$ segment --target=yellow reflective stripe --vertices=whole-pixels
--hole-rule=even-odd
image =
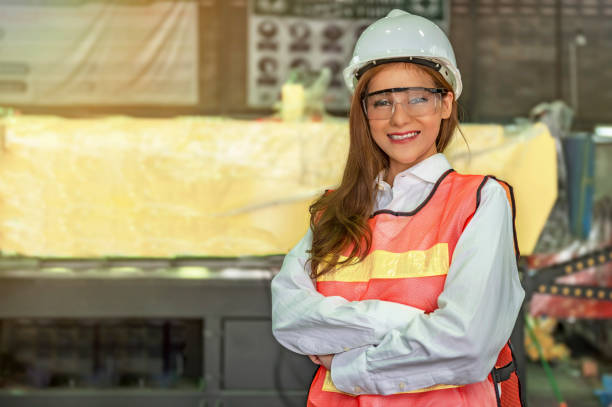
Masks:
[[[439,243],[426,250],[414,250],[401,253],[395,253],[383,250],[376,250],[371,253],[361,262],[338,268],[317,278],[319,282],[327,281],[344,282],[366,282],[373,279],[414,278],[447,275],[449,267],[448,243]],[[341,257],[340,261],[345,260],[347,257]]]
[[[350,396],[354,396],[354,395],[347,393],[341,391],[336,388],[332,381],[330,372],[331,371],[327,370],[322,388],[322,391],[328,392],[332,392],[341,393]]]
[[[327,370],[322,388],[322,391],[340,393],[351,396],[355,396],[354,395],[343,392],[337,389],[333,383],[330,372]],[[449,385],[437,385],[426,388],[405,392],[399,392],[394,394],[402,394],[419,393],[438,390],[445,389],[462,387],[463,386]]]

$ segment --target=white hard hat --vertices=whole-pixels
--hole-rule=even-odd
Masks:
[[[343,72],[345,83],[352,93],[356,83],[360,76],[368,69],[378,64],[403,61],[428,66],[440,72],[447,82],[451,85],[456,99],[460,96],[462,89],[462,82],[451,44],[444,32],[434,23],[427,19],[395,8],[386,16],[372,23],[361,35],[356,44],[352,58],[347,68]]]

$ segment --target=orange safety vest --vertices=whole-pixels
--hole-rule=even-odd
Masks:
[[[425,201],[411,212],[397,212],[382,210],[375,212],[369,220],[369,225],[372,231],[372,247],[363,261],[340,268],[321,276],[317,280],[317,290],[326,296],[341,296],[350,301],[374,299],[397,302],[421,309],[429,314],[438,308],[437,299],[443,290],[450,263],[457,241],[479,205],[481,188],[491,176],[463,175],[449,170],[442,175]],[[307,407],[431,407],[480,406],[521,407],[520,388],[514,358],[508,341],[501,351],[492,373],[482,382],[460,386],[440,385],[420,390],[389,395],[352,395],[341,392],[333,384],[330,373],[322,366],[318,369],[310,388]],[[514,214],[514,202],[511,186],[498,180],[505,189]],[[514,239],[516,253],[518,256],[515,233]]]

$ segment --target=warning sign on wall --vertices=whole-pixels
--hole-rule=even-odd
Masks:
[[[316,72],[326,67],[331,70],[332,78],[325,100],[326,108],[338,110],[348,108],[350,97],[343,83],[342,71],[350,59],[355,44],[359,36],[366,27],[375,20],[384,16],[391,10],[397,8],[429,18],[447,31],[449,20],[449,12],[450,2],[441,0],[349,0],[333,2],[318,0],[254,0],[250,5],[249,15],[248,56],[248,104],[254,107],[270,107],[278,100],[281,86],[289,77],[291,70],[297,68]]]

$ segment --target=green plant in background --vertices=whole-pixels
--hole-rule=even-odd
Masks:
[[[14,109],[10,107],[4,107],[0,106],[0,118],[4,118],[13,116],[14,114]]]

